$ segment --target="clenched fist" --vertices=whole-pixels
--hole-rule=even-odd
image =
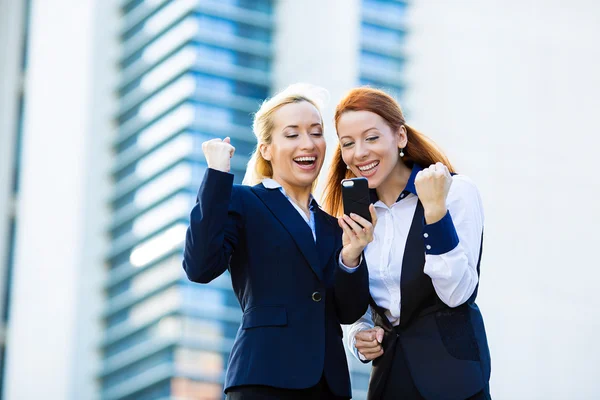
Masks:
[[[432,224],[442,219],[445,215],[447,211],[446,202],[447,196],[452,183],[452,177],[447,167],[443,164],[439,162],[424,169],[418,173],[415,179],[415,186],[417,193],[419,199],[423,205],[427,225]]]
[[[381,344],[383,340],[384,331],[381,327],[377,326],[374,328],[357,332],[355,339],[355,346],[360,354],[367,360],[372,360],[383,355],[383,350]]]
[[[226,137],[225,139],[214,139],[204,142],[202,145],[203,152],[205,156],[207,164],[209,168],[225,172],[230,172],[230,161],[236,149],[230,144],[230,138]]]

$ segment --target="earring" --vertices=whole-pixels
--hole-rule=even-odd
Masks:
[[[401,147],[399,154],[400,157],[404,157],[405,154],[404,153],[402,148]]]
[[[347,168],[349,171],[350,168],[347,164]]]

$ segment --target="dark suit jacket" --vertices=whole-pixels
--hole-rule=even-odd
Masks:
[[[234,290],[243,311],[243,319],[231,353],[225,383],[225,389],[241,385],[262,385],[291,389],[307,388],[316,385],[324,374],[332,393],[341,396],[351,396],[348,367],[343,347],[341,324],[354,323],[366,310],[369,302],[368,273],[364,262],[351,274],[337,266],[342,233],[335,219],[316,207],[315,213],[316,245],[310,227],[278,189],[267,189],[261,184],[253,187],[233,185],[233,175],[208,169],[198,193],[198,202],[191,212],[191,219],[186,238],[183,266],[189,279],[195,282],[208,283],[229,269]]]

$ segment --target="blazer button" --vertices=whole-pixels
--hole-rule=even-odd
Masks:
[[[312,295],[312,300],[316,302],[317,302],[321,301],[322,297],[320,293],[321,292],[314,292]]]

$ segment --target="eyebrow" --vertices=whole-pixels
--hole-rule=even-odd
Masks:
[[[376,129],[378,129],[374,126],[372,127],[371,127],[363,131],[360,135],[362,135],[371,130]],[[340,140],[346,138],[350,138],[351,140],[351,137],[346,135],[347,136],[344,136],[340,137]]]
[[[299,128],[299,125],[289,125],[285,127],[282,129],[293,128]],[[321,123],[314,123],[310,125],[311,128],[317,126],[321,127]]]

